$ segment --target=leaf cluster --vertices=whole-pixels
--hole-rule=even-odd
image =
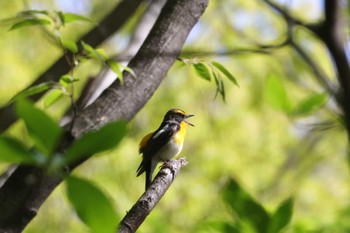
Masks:
[[[226,95],[224,83],[223,79],[224,77],[231,81],[234,85],[239,86],[237,81],[236,79],[232,74],[225,66],[218,62],[214,61],[201,61],[197,59],[193,58],[194,59],[186,59],[180,58],[179,60],[183,63],[191,66],[195,72],[196,76],[197,76],[205,80],[210,82],[213,78],[216,86],[216,91],[215,98],[219,93],[224,101],[225,101],[226,97]]]
[[[231,222],[211,222],[211,227],[222,232],[232,232],[271,233],[278,233],[283,231],[287,227],[291,220],[293,212],[293,199],[290,198],[284,201],[278,206],[276,211],[272,213],[269,212],[247,192],[233,179],[230,179],[223,191],[223,199],[231,211],[232,219],[235,219]]]

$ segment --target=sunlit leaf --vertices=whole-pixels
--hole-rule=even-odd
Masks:
[[[200,63],[193,64],[194,69],[198,76],[208,81],[212,80],[211,79],[211,74],[210,67],[205,64],[206,63],[198,62]]]
[[[95,49],[90,45],[84,42],[80,42],[82,43],[83,50],[84,49],[86,54],[88,58],[94,58],[98,60],[102,63],[104,64],[108,61],[107,56],[102,49]]]
[[[118,217],[112,203],[108,197],[97,186],[86,180],[74,177],[69,177],[66,179],[67,183],[67,192],[68,198],[71,204],[72,204],[81,220],[88,226],[89,226],[94,233],[109,233],[116,232],[118,220]]]
[[[91,19],[88,18],[84,16],[72,13],[63,13],[61,14],[63,19],[63,24],[67,24],[68,23],[80,21],[87,22],[91,22]]]
[[[93,47],[86,43],[82,41],[81,43],[84,50],[86,50],[88,52],[93,54],[94,52],[95,54],[95,49]]]
[[[66,40],[61,39],[61,43],[63,47],[73,53],[77,53],[78,51],[78,47],[76,43],[74,41]]]
[[[0,138],[0,152],[1,150],[0,156],[0,160],[1,162],[14,163],[35,164],[35,159],[33,155],[28,151],[22,143],[13,138],[1,135]]]
[[[131,74],[132,76],[136,78],[137,77],[135,73],[131,68],[127,66],[123,66],[124,70]]]
[[[26,19],[16,23],[9,29],[10,31],[13,30],[25,27],[37,25],[46,25],[51,24],[51,21],[44,19]]]
[[[50,81],[48,82],[40,83],[40,84],[30,87],[20,92],[14,96],[11,100],[12,101],[13,101],[30,96],[43,92],[56,86],[57,84],[56,82]]]
[[[293,200],[290,198],[283,202],[278,208],[276,212],[272,215],[268,230],[268,233],[277,233],[279,232],[288,225],[292,217],[293,211]]]
[[[310,96],[299,103],[295,109],[291,112],[291,116],[297,117],[298,116],[303,116],[311,114],[316,111],[320,109],[326,103],[328,96],[329,95],[325,94],[321,93],[322,94],[317,94]]]
[[[127,131],[126,130],[127,123],[124,121],[119,121],[117,122],[111,123],[98,130],[99,131],[90,132],[84,135],[79,139],[74,142],[71,147],[69,147],[65,155],[65,162],[68,163],[78,160],[86,156],[90,156],[96,153],[104,151],[112,148],[118,144],[125,135]]]
[[[282,80],[274,75],[269,75],[265,88],[265,93],[267,101],[270,105],[278,110],[282,111],[288,114],[291,110],[292,109],[292,105],[288,97],[283,83]]]
[[[33,139],[35,143],[36,148],[42,152],[47,155],[51,155],[58,143],[62,135],[63,131],[53,120],[42,111],[36,108],[35,108],[33,104],[26,100],[22,99],[17,101],[16,106],[16,111],[18,116],[23,119],[27,129]]]
[[[212,65],[216,67],[219,70],[231,81],[237,86],[239,86],[237,81],[235,77],[221,64],[217,62],[212,62]]]
[[[118,77],[120,80],[122,84],[123,82],[123,77],[122,68],[119,63],[115,61],[110,59],[110,60],[107,61],[107,64],[113,71]]]
[[[270,220],[270,217],[266,210],[257,202],[244,190],[240,186],[234,179],[230,179],[226,187],[223,191],[223,196],[225,201],[238,216],[241,219],[248,223],[258,232],[266,232],[268,224]]]
[[[78,79],[77,79],[70,75],[62,75],[60,79],[60,82],[64,87],[69,86],[67,85],[75,82],[80,80]]]
[[[45,108],[47,108],[54,104],[56,102],[63,96],[62,91],[61,89],[56,89],[51,91],[44,97],[44,101],[43,103]]]
[[[108,59],[108,57],[106,53],[103,49],[95,49],[95,53],[101,58],[101,60],[107,61]]]

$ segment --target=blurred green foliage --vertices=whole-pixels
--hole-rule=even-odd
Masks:
[[[140,228],[139,232],[276,232],[334,232],[350,232],[350,176],[347,161],[347,139],[333,103],[320,87],[309,68],[290,47],[276,48],[267,54],[250,52],[244,53],[234,52],[243,48],[256,48],[256,44],[279,44],[286,32],[283,21],[268,7],[259,0],[211,1],[205,14],[190,36],[185,47],[185,51],[224,51],[225,56],[213,55],[204,57],[199,52],[199,59],[223,64],[238,81],[240,88],[235,87],[230,80],[221,79],[225,87],[225,103],[218,98],[214,100],[216,86],[197,77],[190,66],[183,66],[182,62],[176,62],[167,77],[153,97],[130,124],[128,134],[114,151],[100,153],[75,170],[73,174],[91,181],[73,180],[73,185],[96,194],[91,196],[80,193],[89,203],[89,198],[111,197],[117,218],[121,219],[143,192],[143,178],[136,178],[136,170],[141,158],[137,153],[138,143],[143,135],[157,128],[166,110],[176,107],[197,115],[191,121],[197,126],[188,130],[185,146],[180,156],[186,156],[189,164],[180,174],[162,200]],[[14,23],[2,21],[1,25],[0,52],[3,59],[0,65],[0,104],[5,104],[52,64],[62,52],[35,26],[8,31]],[[38,215],[23,232],[89,232],[67,200],[67,191],[60,185],[41,208]],[[323,46],[314,36],[300,28],[296,33],[297,39],[327,75],[334,78],[332,62]],[[29,137],[22,123],[18,123],[0,139],[0,146],[24,143],[18,154],[41,140],[39,131],[35,139]],[[117,1],[76,1],[75,13],[84,15],[96,23]],[[319,21],[322,17],[320,4],[315,1],[305,1],[293,6],[293,14],[310,22]],[[122,50],[132,30],[133,21],[101,47],[108,52],[107,56]],[[79,94],[87,77],[98,73],[100,65],[88,61],[75,70],[74,77],[80,81],[76,82],[75,95]],[[76,22],[62,28],[62,37],[73,41],[94,25],[87,23]],[[26,9],[23,3],[16,1],[1,1],[0,5],[4,18],[9,18]],[[38,1],[26,1],[29,9],[67,11],[59,1]],[[61,98],[56,102],[52,102],[46,112],[57,121],[70,104],[68,99]],[[77,193],[70,192],[68,187],[68,197],[77,201]],[[75,50],[71,43],[66,43],[66,48]],[[44,104],[42,99],[38,104],[40,109]],[[80,203],[76,203],[76,209],[82,208]],[[0,165],[3,171],[8,164]],[[98,188],[89,182],[98,183]]]

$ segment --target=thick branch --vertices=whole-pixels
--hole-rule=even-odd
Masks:
[[[319,28],[316,32],[319,37],[325,44],[330,52],[337,75],[338,80],[340,84],[339,97],[339,104],[343,109],[346,126],[349,140],[350,140],[350,67],[348,59],[346,54],[345,43],[344,31],[342,29],[342,21],[340,9],[340,0],[326,0],[324,8],[325,10],[325,21]]]
[[[130,40],[128,45],[124,51],[122,51],[123,57],[128,57],[128,59],[120,62],[126,66],[129,62],[135,55],[140,48],[153,26],[161,11],[161,10],[165,4],[166,0],[153,0],[148,6],[141,17],[139,18],[138,23],[133,32]],[[79,105],[82,109],[89,105],[96,100],[99,95],[117,79],[116,73],[107,66],[97,77],[91,78],[91,82],[88,83],[80,97],[80,101]]]
[[[142,0],[124,0],[103,20],[94,28],[89,32],[77,41],[83,41],[89,44],[94,47],[99,45],[117,30],[123,26],[126,21],[132,16],[138,7],[142,2]],[[70,68],[65,59],[64,56],[62,56],[44,73],[37,79],[35,81],[31,86],[33,86],[43,82],[53,80],[57,81],[63,75],[69,72]],[[0,109],[0,133],[4,132],[7,128],[17,120],[17,117],[14,112],[13,103]],[[45,93],[41,93],[31,97],[32,100],[37,100]]]
[[[204,11],[208,3],[208,0],[173,0],[167,2],[152,30],[139,51],[129,65],[137,75],[136,79],[129,74],[125,74],[125,80],[122,86],[118,81],[109,88],[90,106],[78,114],[73,129],[73,133],[74,137],[79,137],[86,132],[97,129],[101,127],[109,122],[121,119],[132,119],[135,115],[144,105],[152,95],[178,56],[189,33]],[[62,182],[62,178],[50,176],[38,168],[28,167],[20,165],[11,175],[5,183],[0,189],[0,232],[21,232],[36,214],[42,204],[58,184]],[[163,57],[162,54],[171,52],[175,55],[171,57]],[[159,51],[150,57],[149,51]]]
[[[120,223],[119,228],[119,233],[132,233],[136,231],[153,209],[163,196],[174,180],[177,175],[183,167],[187,165],[185,158],[180,158],[180,159],[167,162],[166,166],[163,166],[162,168],[154,179],[151,186],[147,190],[140,198],[130,210]]]

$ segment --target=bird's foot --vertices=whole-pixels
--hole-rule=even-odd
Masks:
[[[172,160],[166,160],[160,167],[160,169],[168,168],[171,172],[172,174],[172,179],[173,181],[175,177],[175,173],[172,166],[170,161]]]

